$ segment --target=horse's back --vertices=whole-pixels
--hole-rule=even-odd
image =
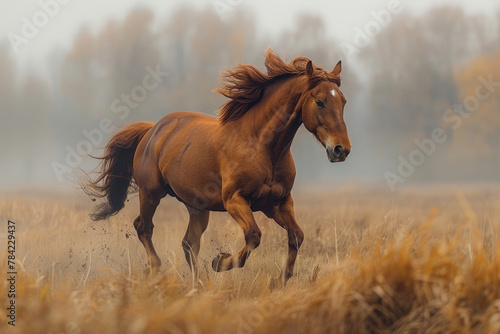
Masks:
[[[217,118],[206,114],[194,112],[174,112],[162,118],[155,126],[157,129],[153,128],[153,136],[152,141],[156,140],[156,158],[160,160],[165,159],[165,155],[171,153],[175,155],[180,148],[185,154],[187,149],[195,142],[205,143],[213,138],[214,133],[219,127],[219,122]]]
[[[218,118],[204,113],[188,111],[177,111],[179,112],[174,112],[167,115],[162,118],[158,123],[167,122],[174,120],[180,120],[189,122],[190,121],[200,122],[204,122],[212,124],[216,124],[219,122]]]
[[[170,144],[180,143],[194,132],[200,135],[205,135],[218,124],[218,119],[210,115],[194,112],[175,112],[165,116],[157,122],[147,135],[145,136],[141,145],[144,151],[148,151],[148,155],[153,155],[155,160],[161,159],[162,149],[166,146]],[[171,145],[166,149],[169,151],[175,151],[175,145]]]

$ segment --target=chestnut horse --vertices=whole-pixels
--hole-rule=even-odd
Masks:
[[[346,99],[340,89],[341,61],[330,72],[316,66],[306,57],[297,57],[287,64],[269,48],[265,55],[266,74],[251,65],[242,64],[223,73],[223,86],[215,91],[230,99],[221,107],[218,118],[195,112],[177,112],[169,114],[156,123],[142,122],[134,123],[115,134],[107,144],[98,178],[88,183],[85,191],[95,196],[106,197],[107,201],[99,205],[91,216],[93,220],[105,219],[119,212],[124,206],[130,184],[134,180],[139,190],[140,214],[133,222],[138,235],[146,250],[151,270],[155,271],[162,265],[152,242],[154,213],[162,198],[168,195],[175,197],[186,206],[190,216],[187,231],[182,242],[186,258],[196,281],[198,276],[197,259],[200,247],[200,238],[207,227],[210,211],[227,211],[243,229],[246,245],[236,254],[219,253],[212,262],[213,269],[218,272],[244,266],[252,250],[260,245],[261,232],[254,219],[253,211],[261,211],[288,232],[288,255],[280,281],[285,284],[292,275],[298,251],[303,241],[304,235],[296,220],[291,192],[296,173],[290,146],[298,128],[303,124],[324,146],[330,162],[344,162],[350,151],[351,145],[343,118],[343,111]]]

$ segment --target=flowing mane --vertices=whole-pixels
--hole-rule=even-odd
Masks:
[[[267,75],[253,65],[241,64],[232,69],[227,69],[221,74],[222,80],[222,86],[214,91],[230,99],[220,107],[219,118],[222,124],[223,123],[238,119],[252,107],[260,101],[267,86],[280,79],[304,75],[306,72],[306,66],[310,59],[306,57],[297,57],[293,59],[287,65],[271,48],[267,48],[265,55],[265,66],[267,70]],[[335,83],[340,87],[340,76],[336,76],[320,67],[315,66],[313,75],[309,79],[309,86],[313,87],[323,81],[327,80]]]

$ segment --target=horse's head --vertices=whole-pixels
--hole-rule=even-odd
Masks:
[[[351,144],[343,117],[343,111],[346,101],[345,97],[339,88],[340,82],[341,62],[338,63],[332,71],[326,74],[326,80],[320,78],[319,83],[313,85],[312,81],[318,79],[318,75],[311,61],[308,61],[306,68],[306,74],[310,82],[310,89],[306,91],[303,96],[302,115],[302,120],[307,130],[311,132],[321,143],[326,149],[328,158],[330,162],[341,162],[345,160],[350,152],[351,148]]]

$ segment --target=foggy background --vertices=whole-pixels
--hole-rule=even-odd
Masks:
[[[297,168],[297,184],[336,187],[345,183],[378,184],[391,189],[389,178],[396,189],[408,184],[447,183],[498,183],[500,162],[500,8],[495,1],[401,1],[394,12],[394,1],[313,1],[299,2],[234,0],[152,1],[63,1],[49,0],[20,2],[9,0],[0,4],[0,122],[2,189],[34,187],[74,187],[72,181],[78,168],[88,170],[96,166],[94,160],[84,155],[80,158],[73,153],[85,148],[93,155],[98,155],[110,136],[101,126],[104,118],[119,126],[142,120],[155,122],[168,113],[183,110],[199,111],[213,115],[225,99],[211,91],[219,86],[219,72],[240,62],[253,64],[263,69],[264,51],[268,46],[288,61],[297,56],[308,56],[315,64],[331,70],[339,59],[343,62],[342,89],[348,100],[344,115],[353,147],[347,162],[330,165],[323,147],[302,126],[292,146]],[[157,80],[151,75],[157,68],[163,73]]]

